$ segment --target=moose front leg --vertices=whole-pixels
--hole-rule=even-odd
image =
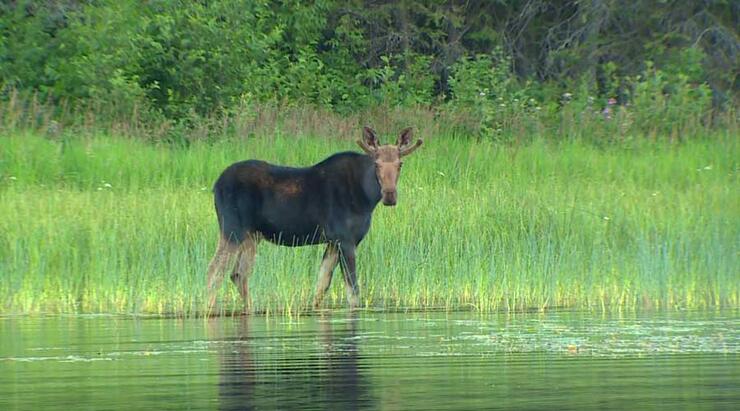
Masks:
[[[343,273],[350,309],[353,309],[359,305],[359,288],[356,275],[356,260],[355,253],[356,245],[348,245],[342,244],[340,248],[341,254],[341,268]]]
[[[336,244],[332,243],[329,243],[324,254],[319,271],[317,282],[316,292],[313,305],[314,309],[318,309],[320,306],[324,296],[329,287],[330,286],[333,272],[339,260],[339,250]]]

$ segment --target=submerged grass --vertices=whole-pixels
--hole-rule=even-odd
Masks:
[[[636,142],[606,149],[579,142],[550,143],[540,139],[518,148],[443,137],[433,138],[406,163],[399,187],[399,205],[394,208],[377,207],[370,233],[357,252],[362,305],[373,308],[465,308],[483,311],[562,307],[613,309],[739,306],[740,197],[738,191],[738,143],[731,135],[715,135],[681,144]],[[0,306],[5,313],[80,312],[162,313],[188,315],[203,311],[205,299],[205,269],[216,247],[217,229],[210,187],[222,169],[233,161],[254,157],[281,164],[310,165],[339,150],[355,149],[349,140],[281,136],[193,143],[188,149],[107,136],[53,140],[19,132],[0,136]],[[287,248],[262,243],[250,288],[257,311],[297,313],[309,307],[323,247]],[[241,308],[235,289],[225,281],[221,307],[226,313]],[[341,274],[336,273],[327,304],[345,305]]]

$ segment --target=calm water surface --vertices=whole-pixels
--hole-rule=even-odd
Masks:
[[[176,319],[87,316],[42,318],[0,317],[0,410],[81,409],[379,409],[383,410],[434,409],[740,409],[740,313],[735,311],[608,315],[576,312],[484,315],[461,313],[350,314],[339,312],[295,319],[261,317],[181,320]]]

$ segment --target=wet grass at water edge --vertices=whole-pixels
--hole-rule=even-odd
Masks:
[[[431,138],[405,164],[399,184],[399,204],[396,208],[377,207],[369,235],[358,249],[358,272],[363,307],[384,309],[415,308],[470,309],[484,311],[560,307],[577,307],[634,309],[643,307],[680,308],[739,306],[738,249],[740,242],[740,206],[737,177],[740,154],[735,137],[719,134],[679,144],[638,142],[605,148],[578,142],[549,143],[542,139],[526,145],[513,147],[442,136]],[[356,149],[352,141],[309,137],[276,136],[192,143],[188,149],[107,136],[51,140],[27,133],[0,134],[0,306],[4,312],[119,312],[189,314],[202,311],[205,299],[205,270],[216,246],[217,227],[210,188],[221,170],[233,161],[254,158],[294,166],[310,165],[337,151]],[[269,312],[298,312],[309,307],[323,247],[284,248],[262,243],[250,285],[256,310]],[[225,282],[220,306],[227,313],[240,308],[236,291]],[[341,274],[337,270],[327,305],[345,305]]]

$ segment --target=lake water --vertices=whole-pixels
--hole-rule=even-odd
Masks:
[[[330,409],[430,410],[435,409],[625,409],[636,410],[659,409],[740,409],[740,313],[734,311],[627,314],[568,312],[482,315],[470,313],[358,313],[334,312],[295,319],[255,316],[247,318],[189,319],[138,318],[109,316],[0,317],[0,410],[83,409]]]

